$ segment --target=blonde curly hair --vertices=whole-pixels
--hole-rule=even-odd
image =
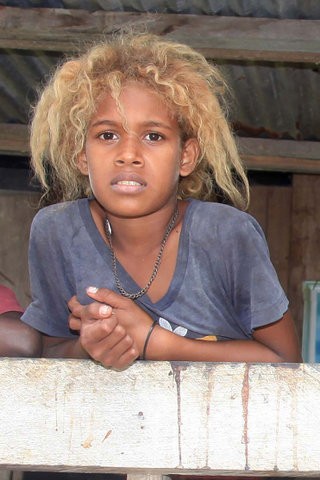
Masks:
[[[247,177],[239,156],[227,116],[225,97],[227,86],[223,77],[217,68],[209,63],[202,55],[186,45],[164,40],[155,35],[126,33],[92,47],[85,53],[68,60],[58,67],[48,84],[44,89],[34,110],[31,126],[31,139],[32,167],[44,190],[44,196],[48,202],[71,200],[92,195],[88,177],[80,173],[77,164],[78,157],[85,145],[87,129],[100,97],[108,91],[118,100],[123,85],[129,81],[137,81],[159,93],[175,114],[181,130],[182,142],[193,137],[197,138],[200,146],[200,153],[196,168],[189,176],[180,179],[178,191],[178,198],[192,197],[204,200],[223,201],[242,209],[247,207],[249,200],[249,189]]]

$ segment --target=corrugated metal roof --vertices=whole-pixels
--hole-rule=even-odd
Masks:
[[[301,65],[260,64],[244,62],[240,64],[229,63],[224,65],[224,70],[235,98],[234,106],[231,116],[235,124],[238,134],[253,137],[262,137],[279,139],[320,140],[320,110],[316,101],[320,97],[319,69],[314,69]]]
[[[90,11],[102,10],[109,11],[123,11],[196,14],[234,16],[246,16],[276,18],[299,19],[320,19],[319,8],[319,0],[265,0],[261,1],[257,0],[196,0],[0,0],[0,5],[28,8],[53,8],[82,9]]]
[[[30,104],[32,104],[35,98],[37,89],[57,63],[61,57],[61,54],[49,52],[6,50],[0,50],[0,92],[1,96],[0,107],[0,123],[28,123]]]
[[[235,98],[235,102],[231,117],[239,134],[245,136],[303,140],[320,140],[320,111],[317,99],[319,99],[319,65],[297,64],[286,64],[238,61],[218,61],[225,71]],[[187,13],[209,15],[220,15],[265,17],[299,19],[320,19],[320,0],[265,0],[261,1],[251,0],[189,0],[89,0],[11,0],[6,1],[0,0],[0,5],[6,6],[30,8],[61,8],[74,9],[120,11],[179,13]],[[0,50],[0,123],[28,123],[30,104],[34,101],[36,88],[48,75],[60,58],[58,53],[34,51]]]

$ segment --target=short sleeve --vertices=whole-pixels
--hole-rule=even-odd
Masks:
[[[279,281],[276,271],[270,259],[269,251],[263,231],[257,221],[248,214],[243,213],[236,225],[224,233],[224,237],[221,241],[221,248],[223,248],[228,282],[228,286],[235,311],[241,325],[247,333],[251,333],[255,328],[269,324],[279,320],[288,309],[288,301]]]
[[[67,303],[74,293],[72,287],[72,273],[66,252],[66,248],[62,248],[62,236],[63,226],[58,227],[55,221],[54,211],[49,207],[38,212],[33,221],[31,227],[29,246],[29,270],[32,298],[32,302],[27,308],[22,318],[23,321],[38,330],[48,335],[60,337],[73,337],[68,326],[68,320],[69,312]]]
[[[4,313],[11,312],[23,312],[23,309],[19,303],[14,292],[9,288],[3,285],[0,285],[0,315]]]

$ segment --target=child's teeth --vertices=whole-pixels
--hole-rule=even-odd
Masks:
[[[119,182],[118,183],[118,184],[127,185],[139,185],[139,183],[134,181],[121,181]]]

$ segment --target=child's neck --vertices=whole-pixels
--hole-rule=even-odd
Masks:
[[[161,249],[161,244],[163,241],[165,233],[172,218],[173,212],[168,210],[167,215],[158,215],[150,216],[146,222],[146,218],[130,219],[122,219],[111,216],[109,217],[112,228],[111,240],[112,248],[116,258],[135,281],[142,289],[146,286],[155,267],[155,263]],[[173,217],[174,225],[168,236],[161,257],[160,267],[155,279],[147,292],[152,301],[155,302],[162,298],[168,290],[174,274],[178,250],[182,221],[187,204],[184,202],[179,202],[179,214],[176,220]],[[93,216],[100,232],[105,239],[106,243],[109,244],[104,228],[105,219],[105,212],[100,208],[100,212],[93,205],[91,208]],[[104,213],[104,217],[100,216],[102,211]]]
[[[106,232],[106,217],[110,223],[112,232],[111,236],[112,240],[112,244],[116,250],[124,254],[133,254],[136,256],[142,256],[153,253],[155,249],[159,249],[168,225],[172,219],[175,207],[173,209],[153,214],[145,217],[133,218],[122,218],[107,214],[97,202],[93,201],[90,206],[93,218],[100,233],[108,244]],[[177,230],[180,226],[185,209],[184,202],[179,202],[179,212],[177,217],[174,221],[174,229]]]

